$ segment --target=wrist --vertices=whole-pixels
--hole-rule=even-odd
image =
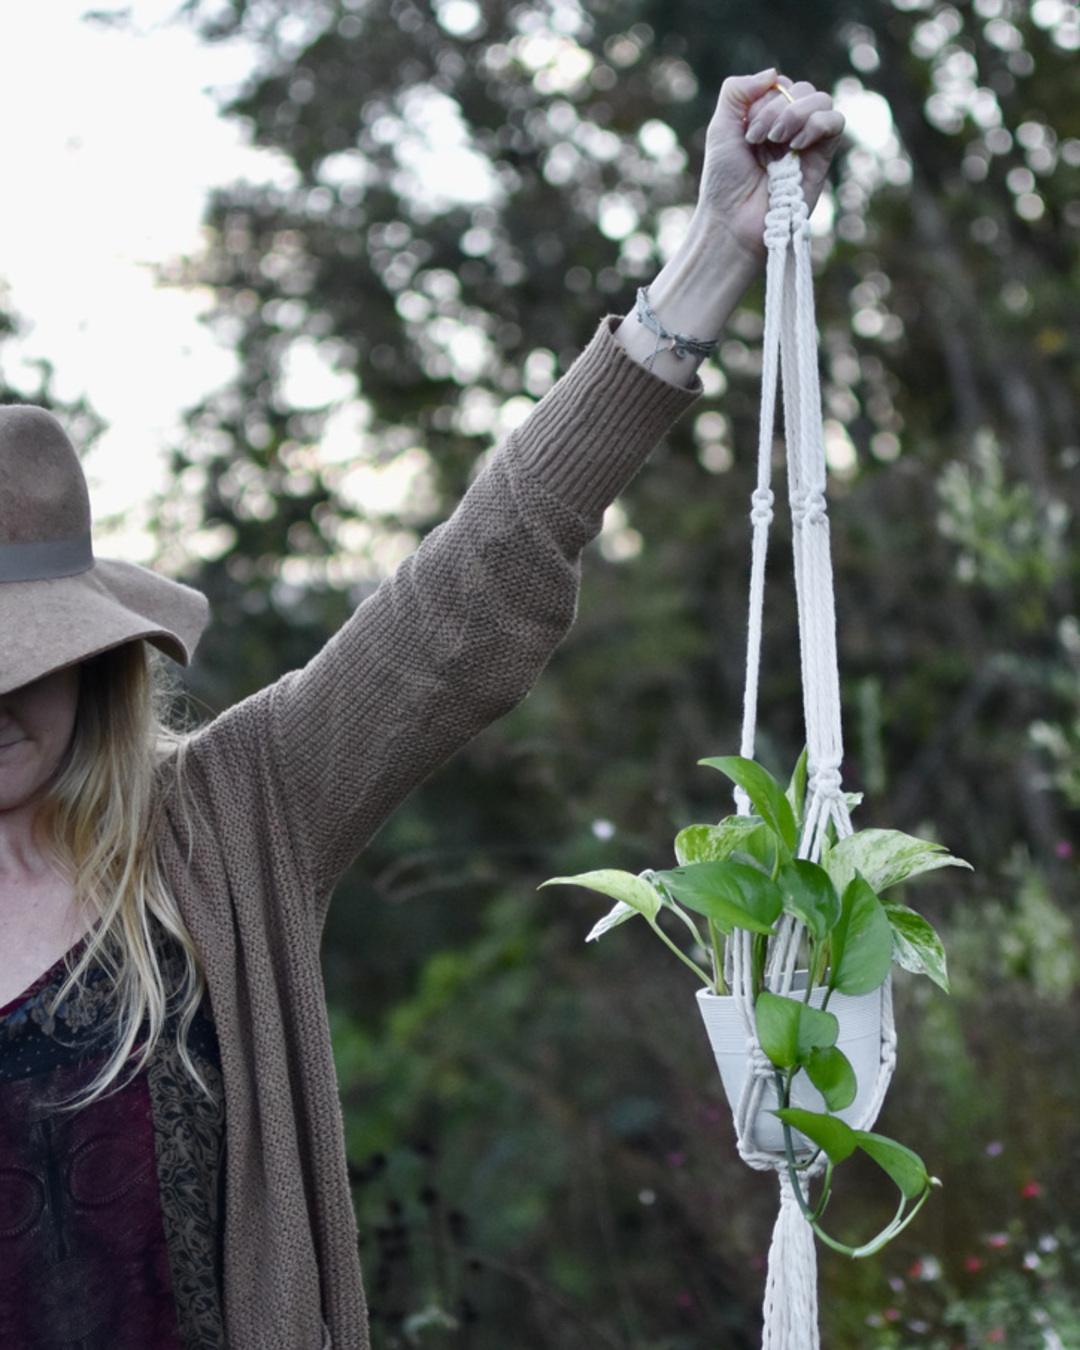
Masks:
[[[649,305],[665,330],[707,341],[716,340],[742,296],[761,269],[761,262],[723,228],[696,213],[683,243],[648,286]],[[644,327],[633,312],[626,316],[615,335],[635,360],[649,361],[651,370],[668,381],[684,387],[692,383],[702,357],[691,352],[679,358],[667,350],[656,352],[657,336]]]
[[[708,340],[718,336],[748,287],[760,273],[762,260],[746,249],[724,225],[695,213],[687,234],[680,246],[649,285],[650,298],[657,313],[661,304],[666,312],[660,315],[666,326]]]

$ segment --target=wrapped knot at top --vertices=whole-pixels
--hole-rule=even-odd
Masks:
[[[819,797],[835,800],[841,796],[841,776],[838,768],[828,766],[817,770],[810,775],[809,784],[810,790]]]
[[[765,219],[764,241],[768,249],[785,247],[794,234],[809,235],[809,214],[802,190],[801,169],[796,156],[789,154],[768,165],[769,207]]]

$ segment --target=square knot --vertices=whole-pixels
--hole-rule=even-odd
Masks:
[[[809,781],[809,787],[812,793],[820,797],[834,800],[839,798],[842,779],[838,768],[827,766],[812,772]]]
[[[751,1035],[746,1042],[746,1052],[752,1073],[755,1078],[771,1081],[776,1071],[772,1062],[764,1052],[755,1038]]]
[[[752,502],[751,519],[755,524],[760,523],[768,525],[773,520],[773,510],[774,494],[770,488],[757,488],[752,495]]]
[[[792,517],[796,525],[808,524],[819,525],[827,522],[827,512],[824,492],[820,489],[799,490],[792,495],[791,502]]]

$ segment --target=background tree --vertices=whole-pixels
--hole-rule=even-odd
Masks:
[[[331,2],[189,0],[179,11],[211,43],[242,30],[259,42],[261,68],[221,109],[278,157],[280,186],[224,186],[207,203],[208,248],[163,270],[165,280],[214,290],[213,324],[236,345],[238,377],[189,411],[190,438],[175,451],[176,489],[159,505],[160,561],[209,593],[216,613],[192,691],[213,711],[301,663],[455,504],[492,447],[573,360],[605,311],[623,314],[687,226],[709,118],[724,75],[774,64],[835,91],[852,123],[815,241],[849,788],[867,793],[856,821],[936,834],[978,871],[920,882],[918,902],[946,933],[955,979],[952,999],[898,982],[901,1059],[881,1128],[919,1141],[946,1191],[878,1265],[823,1262],[824,1334],[830,1346],[949,1344],[994,1330],[1035,1346],[1036,1316],[1080,1319],[1060,1236],[1078,1221],[1072,1176],[1080,1135],[1076,1073],[1075,834],[1080,805],[1076,505],[1080,116],[1072,92],[1080,27],[1065,0],[737,5],[726,0]],[[733,1154],[730,1125],[685,978],[636,932],[585,950],[593,902],[534,889],[541,878],[607,865],[636,869],[666,858],[675,829],[728,811],[698,758],[738,746],[761,325],[759,293],[750,295],[704,373],[707,392],[612,509],[585,561],[580,617],[528,699],[430,779],[380,832],[343,885],[327,922],[325,964],[377,1343],[682,1348],[755,1345],[758,1283],[774,1196]],[[779,512],[770,570],[758,755],[784,773],[803,742],[788,540]],[[454,197],[430,192],[420,150],[451,127],[475,158]],[[316,355],[340,374],[347,395],[325,406],[296,406],[289,373]],[[930,1097],[904,1073],[916,1055],[935,1067]]]
[[[24,373],[18,377],[10,375],[4,371],[13,350],[11,343],[25,341],[27,327],[24,317],[9,307],[8,289],[0,276],[0,405],[30,403],[47,408],[62,417],[75,444],[85,453],[106,429],[106,424],[85,395],[73,400],[63,400],[56,395],[53,386],[55,366],[47,357],[22,355],[21,364]]]

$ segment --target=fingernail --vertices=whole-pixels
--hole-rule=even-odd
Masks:
[[[804,131],[791,140],[790,145],[792,149],[800,149],[808,144],[808,134]]]
[[[767,76],[775,74],[775,68],[770,67],[756,73],[752,78],[756,80],[761,79]]]
[[[760,122],[754,122],[746,129],[745,138],[749,143],[756,144],[760,142],[764,139],[764,130]]]
[[[770,141],[777,142],[783,140],[783,131],[779,125],[774,125],[768,134],[768,138]]]

